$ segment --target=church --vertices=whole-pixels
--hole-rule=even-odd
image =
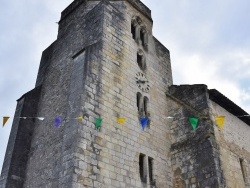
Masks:
[[[37,77],[35,88],[21,96],[17,102],[15,117],[34,117],[14,119],[0,178],[0,188],[7,188],[250,188],[250,115],[218,91],[214,89],[208,89],[206,85],[174,85],[172,75],[170,56],[170,51],[158,40],[152,34],[153,22],[150,9],[139,0],[75,0],[61,12],[57,39],[43,52]]]

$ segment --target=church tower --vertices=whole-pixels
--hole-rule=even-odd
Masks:
[[[75,0],[61,14],[57,39],[43,52],[35,88],[22,96],[18,101],[15,117],[44,117],[43,121],[37,118],[15,119],[13,124],[0,180],[0,188],[81,188],[85,187],[106,188],[153,187],[163,188],[172,187],[172,175],[170,153],[170,128],[166,124],[168,100],[165,94],[172,82],[172,76],[169,51],[153,36],[152,31],[153,22],[150,11],[140,0]],[[102,118],[101,129],[96,129],[96,118]],[[54,122],[56,117],[62,117],[59,127],[55,127]],[[123,123],[118,123],[116,118],[125,118]],[[82,120],[76,118],[83,116]]]

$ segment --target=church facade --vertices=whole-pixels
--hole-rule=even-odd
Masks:
[[[250,119],[248,114],[222,94],[216,90],[209,90],[206,85],[173,85],[170,57],[170,52],[152,34],[153,22],[150,9],[138,0],[74,0],[61,14],[57,39],[43,52],[39,69],[35,88],[24,95],[18,100],[15,117],[35,117],[25,119],[19,118],[14,119],[0,179],[0,188],[81,188],[85,187],[106,188],[138,188],[142,187],[173,188],[218,188],[222,187],[235,188],[250,187]],[[219,128],[216,124],[216,116],[225,116],[224,128]],[[192,127],[189,121],[190,117],[194,117],[198,120],[196,127]],[[96,118],[102,119],[100,128],[96,128]],[[56,116],[61,118],[60,125],[54,126]],[[43,121],[36,117],[44,117]],[[122,123],[116,120],[123,119]],[[141,120],[146,120],[146,125]]]

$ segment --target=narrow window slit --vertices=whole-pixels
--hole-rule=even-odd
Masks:
[[[246,182],[246,176],[247,178],[246,173],[245,164],[244,160],[240,158],[239,160],[240,162],[241,170],[243,177],[245,184]]]
[[[139,166],[140,178],[143,183],[146,183],[147,181],[147,175],[145,174],[147,174],[145,166],[145,157],[147,157],[143,154],[140,154],[139,157]]]
[[[136,37],[136,28],[134,24],[132,22],[131,24],[131,28],[132,38],[135,39]]]
[[[140,37],[142,44],[142,46],[145,46],[145,34],[143,30],[140,30]]]
[[[155,185],[155,182],[153,176],[153,158],[150,158],[149,156],[148,161],[148,165],[149,173],[149,177],[150,185]]]

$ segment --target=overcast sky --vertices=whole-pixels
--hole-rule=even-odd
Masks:
[[[152,11],[152,15],[154,22],[153,34],[159,40],[170,50],[172,64],[174,84],[206,84],[210,89],[215,88],[225,95],[248,112],[250,112],[250,33],[250,13],[249,9],[250,5],[250,0],[179,0],[143,0],[144,4],[148,6]],[[60,14],[63,9],[73,1],[71,0],[1,0],[0,13],[0,61],[1,65],[0,72],[0,116],[14,116],[16,104],[16,100],[24,94],[34,88],[42,51],[52,43],[56,39],[58,26],[56,23],[60,18]],[[1,128],[0,135],[1,140],[0,145],[0,169],[2,165],[12,122],[11,118],[4,128]]]

